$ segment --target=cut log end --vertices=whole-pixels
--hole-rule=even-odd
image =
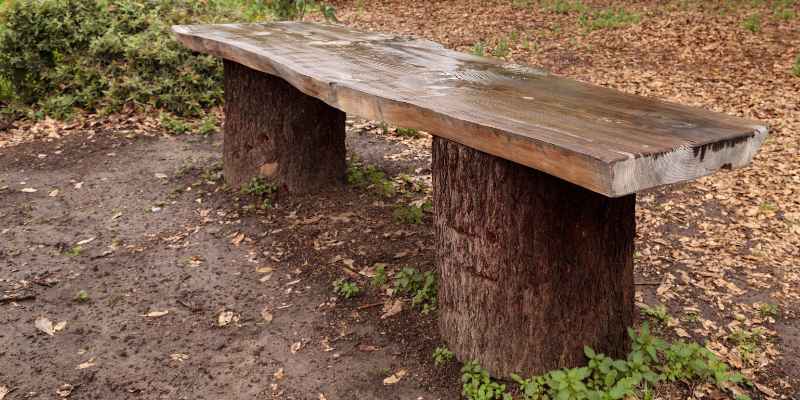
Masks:
[[[540,172],[441,138],[433,138],[433,177],[436,241],[436,258],[440,274],[440,329],[444,339],[462,361],[476,360],[494,376],[506,378],[515,373],[528,376],[559,368],[578,366],[585,362],[583,347],[589,346],[610,356],[623,357],[628,347],[627,327],[633,323],[634,293],[632,258],[635,228],[635,195],[609,198]]]
[[[313,192],[325,186],[343,182],[346,170],[345,157],[345,113],[301,92],[281,78],[258,71],[225,59],[225,118],[223,154],[225,179],[229,186],[240,187],[255,177],[262,177],[293,193]]]

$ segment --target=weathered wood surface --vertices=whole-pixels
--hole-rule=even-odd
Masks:
[[[719,169],[740,167],[748,164],[767,134],[766,126],[734,117],[629,94],[552,75],[542,70],[452,51],[428,40],[373,33],[359,33],[340,26],[294,22],[279,23],[177,26],[173,28],[178,40],[195,51],[216,55],[282,78],[303,92],[345,112],[402,126],[423,129],[433,134],[547,173],[613,198],[660,185],[688,180],[710,174]]]
[[[439,324],[443,339],[462,361],[476,360],[494,376],[507,378],[512,373],[529,376],[564,367],[585,365],[583,347],[587,345],[610,356],[625,358],[627,346],[626,328],[633,324],[634,300],[633,262],[635,194],[619,198],[609,198],[540,172],[441,138],[433,138],[433,179],[436,243],[436,262],[439,269]],[[480,190],[475,190],[476,182],[480,182]]]
[[[338,181],[343,183],[346,170],[345,125],[346,116],[343,112],[301,92],[281,78],[254,70],[230,60],[224,60],[225,115],[223,152],[225,180],[231,187],[239,187],[257,176],[263,177],[289,191],[295,193],[311,192]]]

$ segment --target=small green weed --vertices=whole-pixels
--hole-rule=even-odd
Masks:
[[[507,56],[510,52],[509,43],[507,39],[501,38],[496,45],[492,51],[492,56],[496,58],[503,58]]]
[[[355,297],[360,294],[361,290],[357,284],[353,282],[349,281],[345,279],[337,279],[333,284],[334,293],[343,298],[348,299]]]
[[[773,2],[772,6],[773,8],[773,14],[776,19],[784,21],[788,21],[796,18],[798,16],[794,10],[796,0],[778,0]]]
[[[492,380],[487,371],[474,361],[470,361],[463,366],[461,371],[462,375],[462,393],[468,400],[512,400],[512,396],[506,392],[506,386],[498,383]]]
[[[532,4],[532,0],[513,0],[512,3],[512,7],[517,8],[529,8]]]
[[[418,130],[413,128],[397,128],[395,131],[396,135],[398,136],[410,138],[417,138],[421,137],[421,136]]]
[[[434,349],[433,356],[435,366],[440,366],[450,362],[454,359],[454,353],[447,348],[448,347],[440,346]]]
[[[385,268],[385,264],[379,263],[374,265],[375,269],[375,275],[371,278],[371,282],[372,286],[379,288],[384,286],[388,279],[387,274]]]
[[[76,295],[75,300],[76,302],[83,303],[89,301],[90,297],[87,291],[83,290],[80,290]]]
[[[162,113],[159,119],[159,122],[162,128],[166,130],[169,133],[175,135],[181,135],[189,132],[190,128],[188,124],[180,119],[172,116],[167,113]]]
[[[665,305],[660,305],[653,307],[647,305],[643,305],[641,310],[644,315],[654,319],[658,322],[662,324],[667,324],[672,318],[669,313]]]
[[[392,181],[386,178],[385,173],[374,166],[370,165],[365,166],[354,160],[348,161],[347,176],[347,182],[352,185],[359,187],[368,187],[373,189],[379,194],[385,197],[392,197],[396,194],[396,190]]]
[[[753,14],[744,19],[742,23],[742,27],[747,30],[753,33],[757,33],[761,31],[761,16],[758,14]]]
[[[758,307],[759,315],[763,318],[774,317],[778,317],[780,314],[780,309],[777,304],[767,303],[763,303]]]
[[[486,52],[486,48],[485,44],[481,41],[477,41],[473,46],[470,51],[471,54],[478,56],[485,56]]]
[[[743,362],[750,364],[755,360],[755,356],[760,350],[760,346],[765,337],[766,332],[763,328],[758,327],[748,330],[736,329],[726,338],[735,345],[741,357]]]
[[[579,18],[579,23],[585,28],[590,31],[602,29],[609,29],[618,28],[638,23],[642,19],[639,14],[629,12],[621,8],[610,8],[591,13],[583,13]]]
[[[83,251],[82,247],[80,245],[76,245],[64,251],[64,254],[70,257],[77,257],[81,255]]]
[[[429,202],[425,202],[420,205],[411,204],[407,205],[398,205],[395,209],[393,215],[395,220],[400,223],[417,225],[422,223],[424,218],[424,213],[432,210],[432,204]]]
[[[437,297],[438,285],[435,274],[430,271],[423,273],[414,268],[408,267],[404,267],[395,277],[395,291],[399,294],[407,294],[412,296],[412,306],[422,306],[422,314],[426,314],[436,309],[437,302]]]
[[[249,182],[241,187],[241,193],[245,195],[250,195],[255,197],[261,202],[257,206],[263,210],[271,209],[273,205],[272,200],[272,196],[277,192],[277,187],[273,184],[266,182],[262,177],[253,177]]]
[[[588,12],[589,8],[579,0],[575,1],[563,0],[552,0],[546,6],[547,9],[552,12],[557,14],[584,13]]]
[[[252,195],[260,197],[273,194],[276,190],[275,186],[266,182],[263,178],[259,177],[253,177],[248,183],[242,186],[241,190],[241,194]]]
[[[198,132],[200,135],[207,136],[214,134],[218,131],[218,121],[215,115],[209,112],[202,120],[198,128]]]
[[[793,66],[792,70],[792,74],[797,77],[800,77],[800,55],[798,55]]]

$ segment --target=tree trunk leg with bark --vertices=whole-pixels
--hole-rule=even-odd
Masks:
[[[444,340],[462,361],[475,360],[496,377],[507,378],[512,372],[527,376],[565,367],[575,367],[585,362],[583,347],[588,346],[613,357],[624,357],[629,345],[626,329],[633,324],[634,301],[633,264],[635,194],[619,198],[609,198],[543,173],[435,136],[433,143],[433,180],[437,263],[440,275],[439,304],[439,325]]]
[[[239,187],[255,177],[263,177],[283,188],[295,193],[312,192],[323,186],[343,181],[346,171],[345,154],[345,113],[303,93],[281,78],[257,71],[229,60],[224,60],[225,117],[223,155],[225,180],[231,187]]]

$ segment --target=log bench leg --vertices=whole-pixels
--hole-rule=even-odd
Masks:
[[[262,176],[293,193],[311,192],[322,186],[343,181],[346,172],[345,153],[345,113],[303,93],[281,78],[257,71],[229,60],[224,60],[225,117],[223,155],[225,180],[231,186],[237,188],[246,183],[253,177]]]
[[[583,347],[587,345],[610,356],[623,357],[628,347],[626,328],[632,325],[634,304],[633,263],[635,194],[620,198],[608,198],[546,174],[441,138],[433,138],[433,178],[436,244],[436,260],[440,274],[439,321],[441,334],[451,350],[463,361],[476,360],[494,376],[504,378],[513,373],[529,376],[564,367],[575,367],[584,362]]]

